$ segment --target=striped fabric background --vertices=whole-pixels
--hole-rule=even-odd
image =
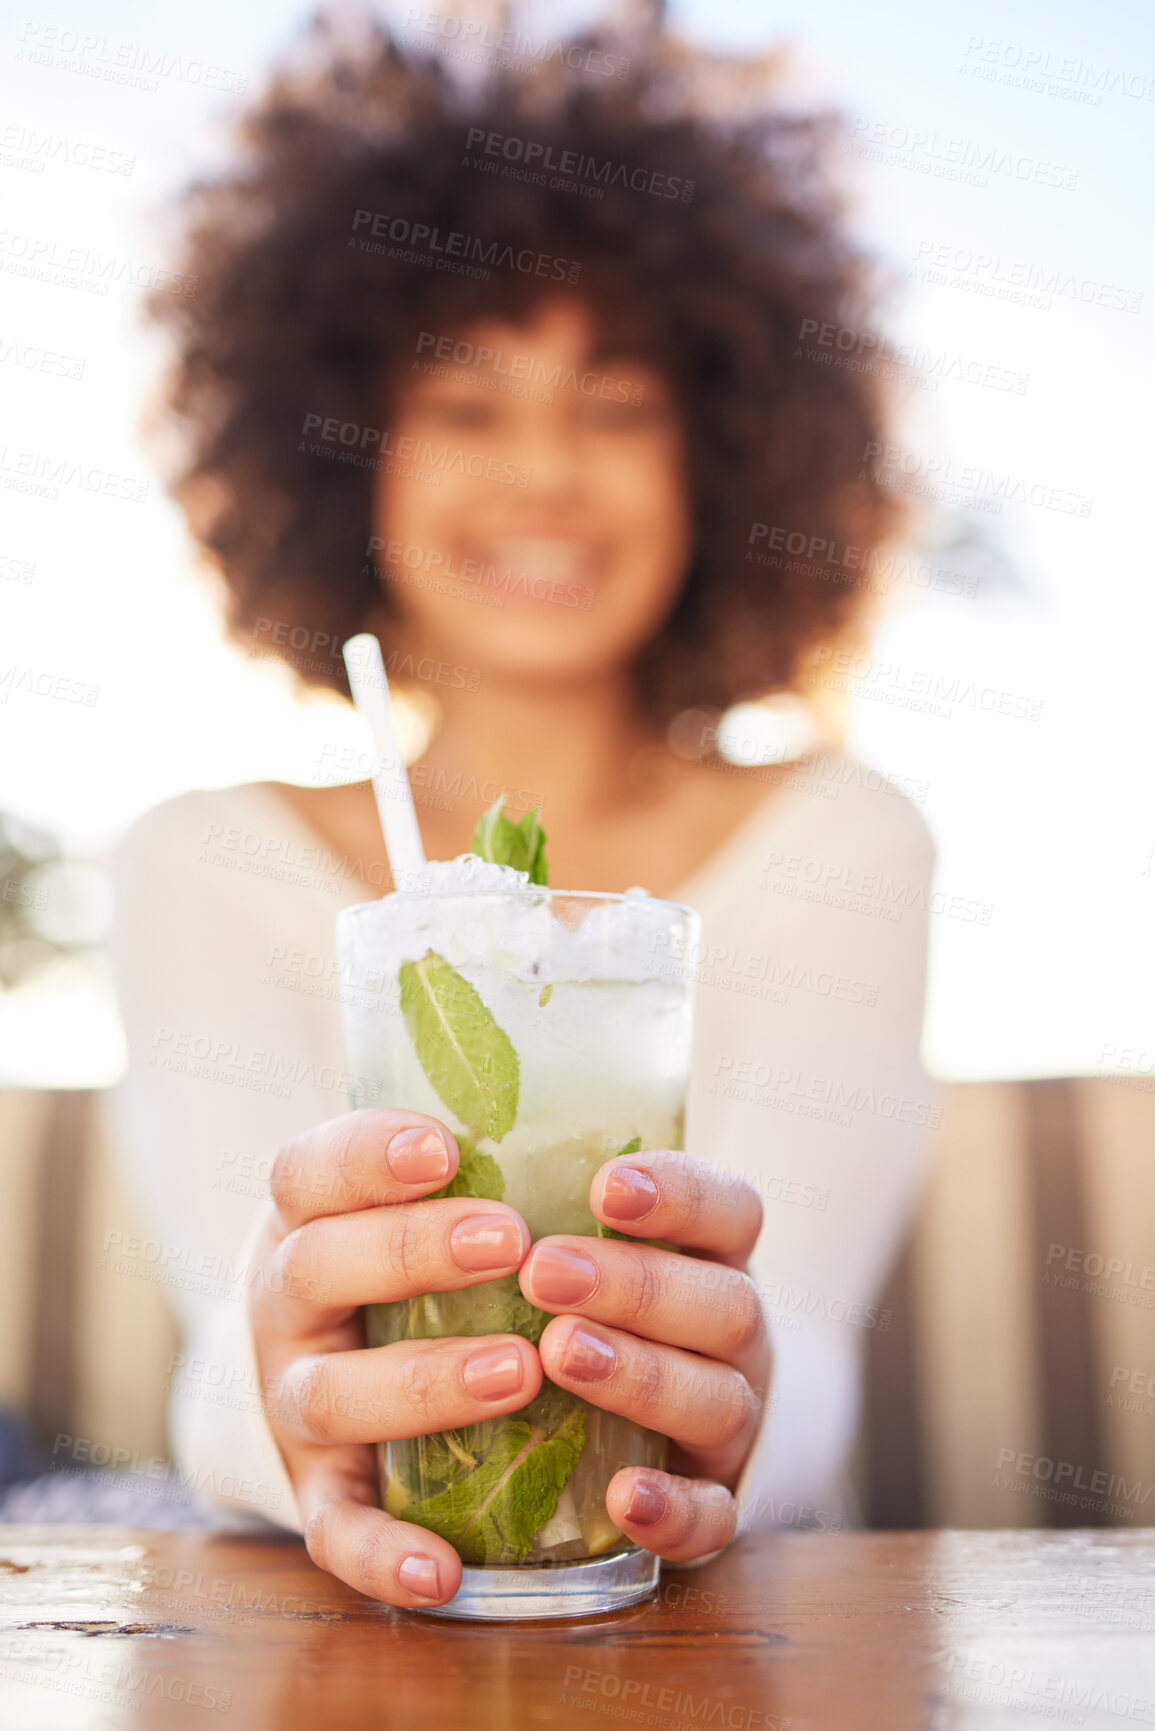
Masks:
[[[880,1527],[953,1526],[979,1527],[1139,1525],[1155,1524],[1155,1082],[1121,1077],[958,1085],[949,1094],[931,1190],[882,1304],[893,1312],[889,1331],[868,1337],[865,1421],[860,1490],[868,1523]]]
[[[101,1131],[97,1097],[87,1092],[0,1091],[0,1184],[9,1207],[0,1210],[0,1400],[25,1409],[49,1445],[62,1433],[136,1454],[144,1460],[166,1457],[165,1388],[179,1342],[161,1287],[103,1269],[108,1233],[141,1229],[121,1195]]]
[[[1155,1080],[1123,1077],[956,1085],[949,1094],[932,1186],[880,1309],[889,1325],[866,1336],[866,1404],[856,1486],[867,1525],[989,1527],[1151,1524],[1155,1521]],[[0,1092],[0,1399],[28,1410],[49,1442],[62,1433],[148,1459],[165,1455],[164,1394],[178,1342],[160,1286],[102,1268],[107,1234],[138,1229],[120,1194],[100,1131],[98,1100],[87,1093]]]

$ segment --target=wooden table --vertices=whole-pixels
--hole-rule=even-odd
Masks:
[[[622,1724],[678,1731],[717,1726],[735,1730],[962,1731],[1063,1723],[1098,1728],[1155,1725],[1155,1531],[771,1535],[746,1540],[700,1571],[668,1571],[656,1599],[611,1616],[572,1622],[472,1625],[398,1613],[361,1598],[312,1566],[299,1542],[110,1529],[0,1527],[0,1725],[7,1731],[221,1726],[239,1731],[342,1731],[386,1727],[481,1731]]]

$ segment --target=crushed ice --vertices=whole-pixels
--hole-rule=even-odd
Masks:
[[[471,852],[447,861],[429,861],[418,872],[397,874],[397,888],[404,893],[428,896],[497,893],[530,888],[529,874],[507,866],[487,861]]]
[[[342,949],[357,976],[366,964],[380,966],[384,955],[391,970],[402,960],[416,960],[432,946],[457,968],[480,962],[491,967],[500,955],[511,974],[533,981],[631,980],[680,977],[682,943],[687,936],[682,910],[632,885],[623,896],[602,901],[591,898],[589,909],[576,927],[550,913],[549,897],[575,893],[532,885],[526,873],[466,853],[453,860],[428,862],[420,871],[406,875],[398,894],[341,914]],[[473,907],[455,898],[478,897]]]

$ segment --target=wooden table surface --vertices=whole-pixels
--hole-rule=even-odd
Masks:
[[[570,1622],[472,1625],[395,1612],[364,1599],[313,1567],[298,1541],[92,1528],[0,1527],[0,1724],[4,1731],[173,1727],[254,1731],[343,1731],[378,1726],[480,1731],[624,1724],[680,1731],[715,1725],[737,1731],[1007,1728],[1053,1722],[1105,1728],[1155,1723],[1155,1531],[767,1535],[745,1540],[702,1570],[667,1572],[655,1599],[610,1616]]]

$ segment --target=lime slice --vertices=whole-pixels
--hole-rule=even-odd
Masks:
[[[611,1522],[604,1510],[587,1520],[583,1529],[589,1555],[593,1557],[603,1554],[624,1536]]]
[[[386,1511],[395,1517],[401,1516],[411,1500],[410,1495],[402,1481],[398,1478],[391,1478],[388,1483],[384,1500],[384,1506]]]

